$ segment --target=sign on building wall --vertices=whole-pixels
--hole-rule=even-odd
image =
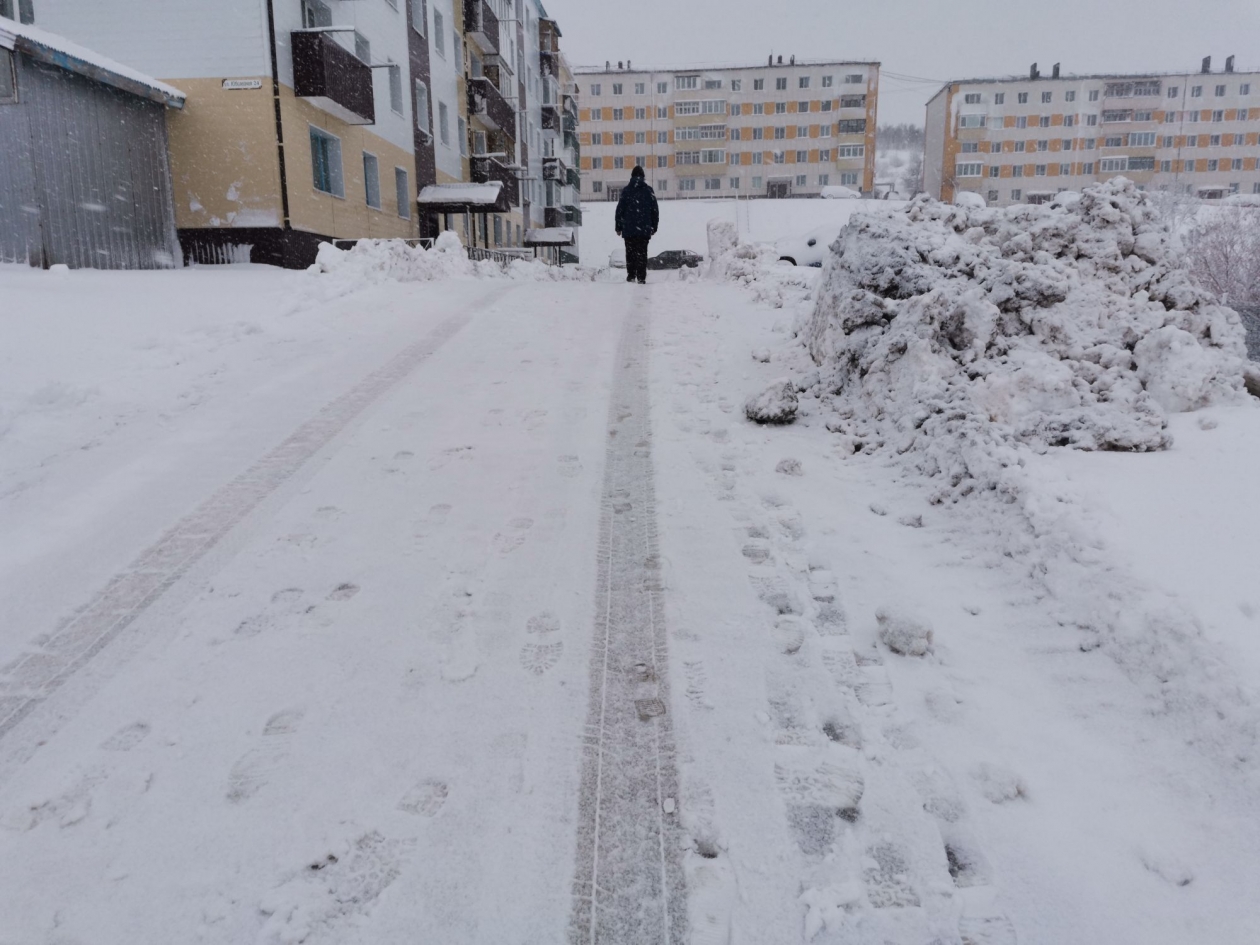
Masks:
[[[259,78],[254,78],[250,79],[224,79],[221,87],[225,90],[255,90],[263,88],[263,80]]]

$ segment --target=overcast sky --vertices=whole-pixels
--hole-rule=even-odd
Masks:
[[[923,123],[924,104],[946,79],[1023,73],[1036,61],[1047,75],[1052,64],[1061,61],[1065,72],[1127,72],[1153,70],[1197,70],[1204,56],[1213,55],[1213,68],[1219,71],[1228,55],[1238,55],[1238,68],[1260,70],[1260,0],[1062,0],[1034,4],[1019,0],[877,0],[868,2],[828,0],[542,0],[549,14],[561,24],[563,48],[574,65],[629,59],[640,66],[713,62],[763,62],[771,52],[789,57],[875,59],[883,63],[879,121]],[[933,80],[925,83],[895,78],[887,73]]]

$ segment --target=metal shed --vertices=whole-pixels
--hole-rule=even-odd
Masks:
[[[0,261],[104,269],[165,268],[183,265],[175,226],[165,109],[184,107],[184,93],[36,27],[0,20]]]

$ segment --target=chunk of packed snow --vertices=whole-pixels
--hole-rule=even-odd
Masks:
[[[785,458],[778,463],[776,467],[776,472],[785,475],[798,477],[803,475],[803,468],[801,463],[798,459],[792,458]]]
[[[749,419],[761,424],[790,424],[795,420],[798,407],[798,399],[794,386],[790,380],[780,379],[771,384],[761,392],[749,398],[745,405],[745,413]]]
[[[892,651],[901,655],[921,657],[930,650],[934,637],[933,629],[926,624],[895,608],[883,607],[876,612],[879,639]]]
[[[956,194],[954,201],[955,206],[971,209],[983,209],[987,207],[987,203],[983,197],[976,193],[966,191],[962,191]]]
[[[884,441],[919,456],[919,471],[946,480],[950,490],[993,488],[1003,469],[1015,462],[1015,445],[1142,451],[1168,448],[1167,411],[1189,410],[1242,397],[1245,335],[1237,312],[1209,302],[1171,249],[1167,228],[1132,183],[1119,179],[1090,188],[1068,205],[973,209],[918,199],[897,215],[854,218],[841,234],[806,330],[806,340],[839,416],[834,431]]]
[[[988,763],[981,763],[972,769],[971,775],[981,793],[992,803],[1000,804],[1027,797],[1027,788],[1022,779],[1013,772],[999,765]]]

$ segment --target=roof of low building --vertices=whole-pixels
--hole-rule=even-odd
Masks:
[[[573,227],[553,227],[549,228],[530,229],[525,232],[524,246],[572,246],[575,241]]]
[[[490,208],[497,204],[504,184],[498,181],[483,183],[455,183],[428,185],[421,190],[417,202],[423,206],[457,206],[463,208]]]
[[[33,26],[0,19],[0,47],[16,51],[30,58],[68,71],[146,99],[174,108],[183,109],[187,97],[185,93],[148,75],[95,52],[64,37]]]

